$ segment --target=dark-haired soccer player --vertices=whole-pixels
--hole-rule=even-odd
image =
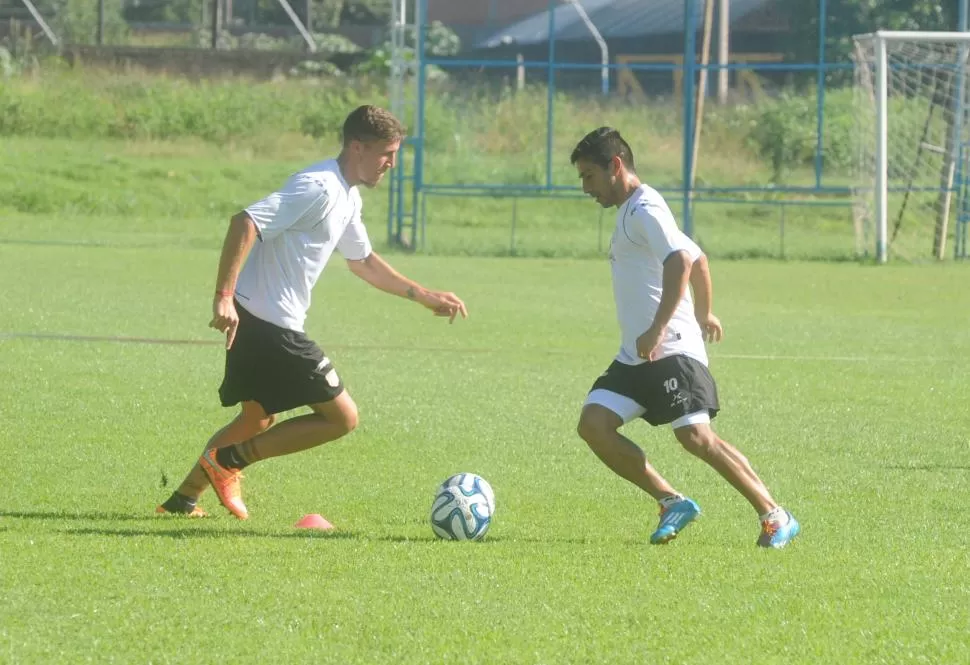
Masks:
[[[649,493],[660,505],[660,523],[650,539],[652,544],[668,543],[700,514],[699,505],[673,488],[648,462],[641,448],[617,431],[625,424],[639,417],[654,425],[670,424],[675,436],[685,449],[710,465],[747,499],[760,516],[761,530],[757,545],[781,549],[799,534],[800,527],[794,516],[777,504],[744,455],[714,432],[710,424],[719,409],[716,386],[709,369],[705,341],[719,341],[723,333],[720,321],[712,312],[712,287],[707,258],[697,245],[679,229],[666,202],[658,192],[639,181],[631,148],[616,129],[602,127],[582,138],[570,157],[582,181],[583,191],[605,208],[618,208],[609,253],[614,294],[622,338],[619,352],[604,373],[593,383],[582,410],[577,432],[612,471]]]

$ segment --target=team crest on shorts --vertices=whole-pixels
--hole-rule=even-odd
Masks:
[[[336,388],[339,385],[340,379],[329,358],[325,356],[318,364],[315,371],[318,373],[323,373],[329,366],[329,370],[325,372],[324,377],[330,387]]]

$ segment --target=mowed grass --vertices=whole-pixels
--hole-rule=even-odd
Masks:
[[[214,516],[202,521],[156,517],[151,512],[188,470],[207,438],[234,415],[217,404],[223,357],[218,334],[206,328],[224,213],[221,209],[187,218],[10,213],[0,217],[0,446],[0,663],[444,663],[953,663],[970,661],[968,557],[970,453],[967,406],[970,341],[964,323],[970,303],[967,265],[888,265],[714,261],[715,303],[728,337],[710,352],[723,406],[716,429],[745,452],[776,494],[803,522],[803,535],[784,552],[756,549],[757,524],[750,506],[711,470],[681,450],[667,429],[636,423],[626,429],[674,484],[702,504],[703,518],[666,548],[646,544],[656,520],[653,502],[602,466],[574,433],[585,390],[611,360],[618,339],[605,260],[390,256],[395,267],[430,286],[454,290],[468,302],[471,317],[452,326],[358,281],[337,259],[317,287],[307,331],[330,353],[361,410],[361,426],[346,439],[299,455],[266,461],[247,470],[244,492],[253,517],[238,523],[208,493],[201,502]],[[486,540],[477,544],[436,541],[427,522],[433,489],[444,478],[461,470],[483,474],[496,490],[498,509]],[[306,533],[291,526],[306,513],[321,513],[338,527],[331,533]],[[177,345],[73,339],[110,336],[196,342]]]

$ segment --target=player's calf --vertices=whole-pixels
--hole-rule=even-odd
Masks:
[[[708,425],[692,425],[674,429],[675,436],[687,452],[707,462],[719,453],[725,442],[719,438]]]

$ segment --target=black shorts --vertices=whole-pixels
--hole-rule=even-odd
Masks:
[[[594,383],[590,391],[604,390],[621,395],[635,402],[646,411],[640,416],[652,425],[668,424],[686,415],[707,411],[710,418],[714,418],[719,409],[716,384],[708,369],[703,363],[684,355],[674,355],[652,362],[630,365],[614,361]]]
[[[219,392],[222,405],[228,407],[243,401],[257,401],[269,415],[302,406],[330,401],[342,392],[344,387],[331,362],[320,348],[303,333],[281,328],[254,316],[236,301],[239,324],[232,347],[226,353],[225,374]]]

